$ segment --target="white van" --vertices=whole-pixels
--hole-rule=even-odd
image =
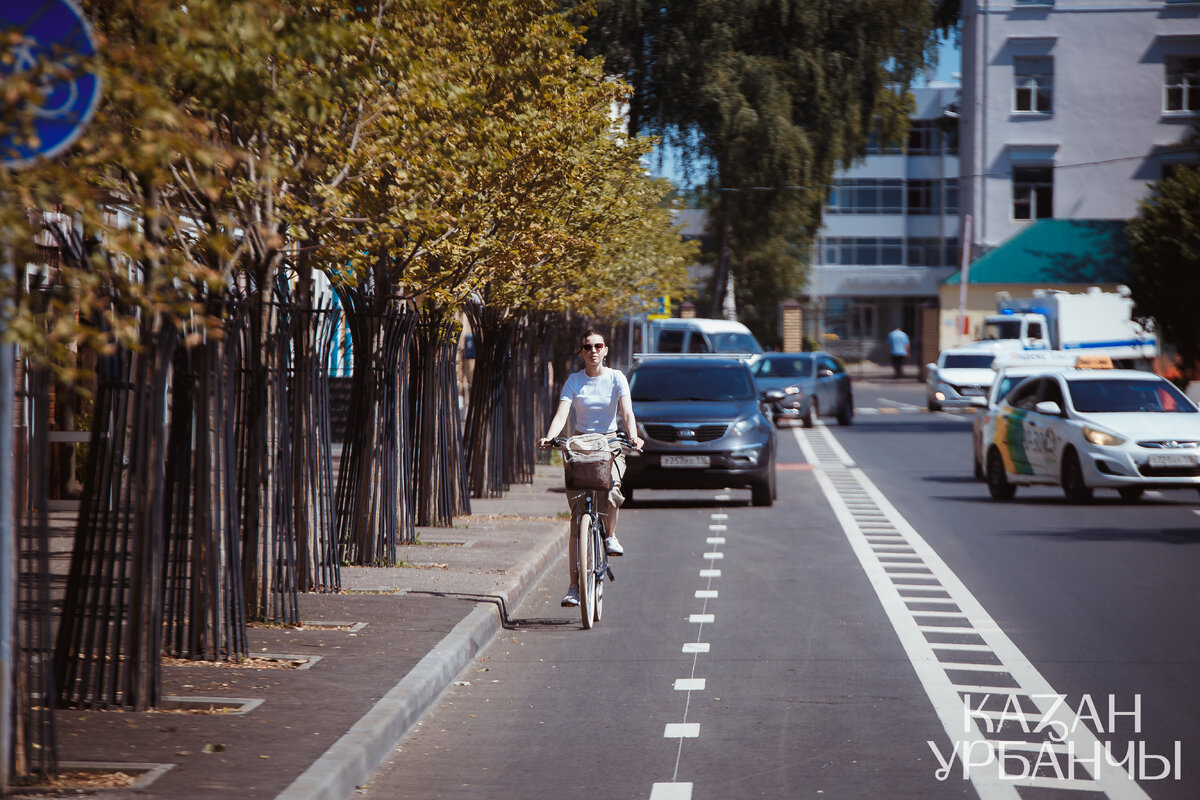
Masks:
[[[754,354],[763,352],[763,348],[745,325],[735,321],[700,318],[675,318],[650,321],[645,340],[645,353],[699,353]]]

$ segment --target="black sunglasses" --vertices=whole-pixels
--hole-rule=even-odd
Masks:
[[[581,345],[581,349],[584,351],[599,350],[604,348],[606,344],[600,343],[596,344],[585,344]]]

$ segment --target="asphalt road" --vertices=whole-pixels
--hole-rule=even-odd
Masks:
[[[924,413],[919,383],[857,385],[855,425],[780,433],[779,499],[772,508],[751,508],[747,492],[639,492],[637,503],[623,511],[620,535],[629,555],[613,563],[618,580],[607,588],[604,618],[593,631],[582,631],[577,612],[557,606],[567,582],[565,560],[513,612],[513,623],[408,737],[360,795],[369,798],[704,798],[1199,797],[1200,693],[1196,691],[1197,572],[1200,495],[1173,491],[1127,506],[1100,493],[1092,506],[1067,506],[1055,489],[1021,490],[1013,503],[994,503],[971,477],[968,415]],[[1027,731],[1051,720],[1078,729],[1057,748],[1107,740],[1119,759],[1132,752],[1124,770],[1103,765],[1106,784],[1069,784],[1090,774],[1058,775],[1044,752],[1036,774],[1018,776],[1039,754],[1011,750],[1004,775],[948,760],[969,721],[977,728],[1005,722],[988,740],[1047,741]],[[1061,697],[1052,716],[1017,693],[990,695],[983,687],[1013,684]]]

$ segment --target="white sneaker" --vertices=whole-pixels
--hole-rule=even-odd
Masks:
[[[562,607],[578,607],[580,603],[578,588],[572,586],[563,598],[560,603]]]
[[[624,555],[624,551],[623,547],[615,535],[613,536],[608,536],[605,540],[606,553],[610,556],[618,557]]]

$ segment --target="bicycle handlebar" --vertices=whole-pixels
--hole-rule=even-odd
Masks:
[[[619,443],[623,449],[632,453],[639,454],[643,453],[642,449],[634,447],[632,442],[624,432],[619,431],[614,434],[607,435],[610,443],[615,442]],[[553,449],[566,450],[570,437],[564,437],[560,436],[550,440],[546,446],[542,447],[539,439],[539,449]]]

